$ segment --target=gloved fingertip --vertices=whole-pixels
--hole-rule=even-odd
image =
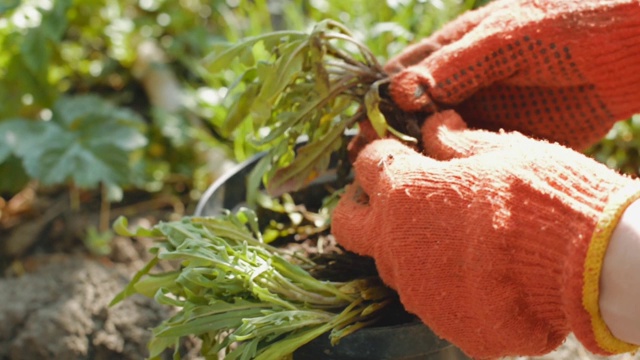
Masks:
[[[370,235],[366,233],[372,228],[369,225],[371,212],[371,208],[368,203],[369,197],[356,181],[347,187],[338,204],[332,213],[332,222],[331,229],[336,241],[346,249],[362,255],[369,256],[373,254],[373,246]]]
[[[389,88],[390,94],[394,102],[403,110],[409,112],[415,112],[434,108],[435,106],[429,95],[428,91],[430,87],[427,75],[422,73],[418,67],[412,67],[404,70],[393,76]]]
[[[526,143],[525,137],[518,133],[509,133],[499,132],[499,133],[478,129],[468,129],[466,124],[459,114],[452,110],[440,112],[433,115],[426,120],[421,130],[423,138],[424,151],[426,155],[438,160],[449,160],[455,158],[463,158],[493,151],[507,147],[517,143],[522,144]]]
[[[385,174],[388,169],[392,167],[395,161],[400,161],[404,163],[411,162],[410,159],[416,156],[423,157],[417,152],[395,139],[378,139],[369,144],[361,151],[353,165],[356,178],[366,193],[375,193],[380,191],[378,187],[381,179]]]
[[[464,157],[470,155],[469,150],[473,148],[473,144],[469,143],[463,133],[468,129],[466,124],[459,114],[453,110],[446,110],[441,112],[433,114],[426,120],[421,129],[425,153],[429,156],[439,160],[448,160],[453,158]]]
[[[430,141],[435,135],[439,129],[445,129],[449,131],[467,130],[467,125],[458,113],[453,110],[445,110],[440,112],[439,112],[432,115],[425,121],[422,127],[422,132],[423,140],[426,142]]]

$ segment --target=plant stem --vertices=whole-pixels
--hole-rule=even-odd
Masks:
[[[69,191],[70,207],[72,212],[76,213],[80,211],[80,192],[78,188],[72,183],[70,186]]]
[[[110,203],[108,199],[108,191],[107,186],[103,183],[101,183],[101,200],[99,218],[99,232],[103,233],[109,230],[110,224]]]

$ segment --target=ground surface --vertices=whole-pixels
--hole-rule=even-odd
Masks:
[[[32,221],[25,220],[24,224],[7,233],[0,233],[0,247],[4,266],[0,282],[0,360],[17,360],[48,359],[54,360],[97,359],[144,359],[147,355],[147,343],[150,337],[150,330],[170,315],[173,309],[159,305],[152,300],[141,296],[134,296],[113,307],[108,304],[127,284],[137,270],[144,266],[149,257],[147,250],[152,240],[117,237],[110,243],[111,253],[106,256],[95,256],[90,254],[82,243],[74,242],[62,247],[61,231],[56,230],[55,220],[42,228],[38,236],[22,229],[34,229]],[[25,247],[17,258],[8,260],[6,255],[11,243],[16,240],[16,234],[25,236],[24,241],[31,243],[28,251]],[[139,225],[149,225],[154,217],[142,216],[137,220]],[[184,354],[186,359],[193,359],[189,349],[193,348],[192,343],[185,343]],[[61,245],[52,247],[51,242]]]

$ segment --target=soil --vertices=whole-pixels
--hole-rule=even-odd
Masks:
[[[133,297],[116,307],[110,308],[108,304],[127,282],[128,273],[98,260],[79,256],[58,254],[36,257],[28,260],[38,264],[34,270],[19,277],[0,279],[0,286],[3,290],[0,295],[0,340],[0,358],[20,360],[35,359],[140,359],[146,355],[146,343],[149,339],[148,329],[159,323],[171,311],[155,304],[152,300],[141,297]]]
[[[87,359],[143,359],[147,357],[147,344],[150,338],[150,330],[172,314],[174,309],[157,304],[154,300],[138,295],[133,296],[111,308],[108,304],[128,283],[137,270],[143,267],[149,259],[148,249],[152,241],[148,239],[113,238],[108,245],[110,254],[102,256],[93,255],[82,242],[77,231],[97,222],[98,213],[85,204],[87,211],[71,214],[67,201],[52,200],[41,197],[24,207],[24,212],[11,211],[10,205],[0,206],[0,245],[0,360],[58,359],[62,360]],[[133,225],[148,226],[159,220],[169,218],[175,209],[158,209],[155,205],[153,211],[145,211],[129,217]],[[186,339],[181,350],[184,359],[197,359],[197,342],[193,339]],[[173,354],[167,353],[164,358],[171,359]]]

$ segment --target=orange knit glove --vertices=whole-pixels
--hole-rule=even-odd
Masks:
[[[629,351],[637,348],[613,337],[601,318],[598,303],[600,270],[610,235],[628,204],[640,197],[640,183],[618,174],[584,155],[559,145],[530,139],[518,133],[496,133],[468,129],[456,113],[446,111],[432,116],[423,127],[423,139],[431,158],[420,154],[392,139],[376,140],[364,148],[355,162],[356,181],[343,196],[333,214],[332,230],[338,242],[351,251],[374,258],[381,278],[397,291],[406,309],[417,315],[440,336],[454,343],[470,356],[480,358],[544,354],[558,346],[571,330],[593,353],[610,354]]]
[[[408,48],[386,66],[387,73],[395,74],[390,85],[391,95],[399,106],[408,112],[433,108],[432,101],[440,108],[453,108],[473,127],[497,130],[503,128],[554,141],[582,150],[603,137],[615,121],[622,120],[640,110],[640,1],[634,0],[498,0],[480,9],[466,13],[423,42]]]

